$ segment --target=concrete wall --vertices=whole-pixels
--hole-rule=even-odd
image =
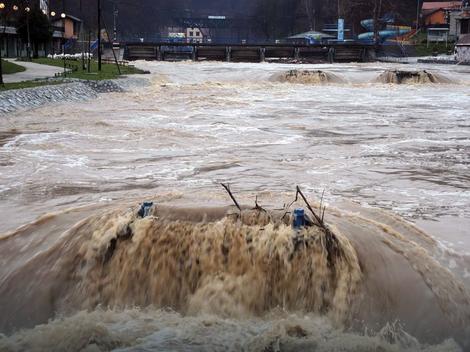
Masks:
[[[470,63],[470,45],[461,45],[456,47],[456,57],[457,61],[461,62]]]

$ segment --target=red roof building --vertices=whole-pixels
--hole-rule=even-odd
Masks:
[[[435,11],[441,9],[460,9],[462,6],[462,1],[448,1],[444,2],[424,2],[422,6],[423,16],[427,13]]]

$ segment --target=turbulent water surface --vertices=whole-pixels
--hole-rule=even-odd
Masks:
[[[51,106],[0,116],[0,281],[0,350],[202,350],[392,350],[460,350],[470,348],[470,172],[470,71],[463,67],[431,66],[398,66],[378,64],[310,65],[196,63],[139,63],[151,72],[147,86],[126,93],[106,94],[93,101]],[[317,207],[323,191],[327,207],[325,219],[334,237],[313,226],[299,235],[292,231],[284,206],[292,201],[298,184]],[[237,214],[220,182],[229,182],[240,203],[253,207],[257,199],[268,211],[255,210]],[[136,218],[137,205],[146,199],[157,202],[150,219]]]

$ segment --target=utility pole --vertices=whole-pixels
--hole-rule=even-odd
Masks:
[[[66,6],[66,2],[67,1],[63,0],[63,4],[62,2],[63,7],[61,16],[63,20],[63,38],[62,42],[63,60],[63,70],[64,68],[63,74],[65,78],[67,74],[66,61],[65,51],[66,49]]]
[[[119,12],[117,7],[116,2],[113,2],[113,17],[114,21],[113,32],[113,42],[116,43],[117,41],[117,24],[118,14]]]
[[[416,26],[416,31],[420,30],[419,29],[419,25],[420,11],[420,0],[417,0],[417,9]]]
[[[0,86],[4,86],[3,77],[3,73],[2,56],[3,38],[4,36],[2,35],[0,39],[0,72]]]
[[[6,24],[5,22],[1,37],[0,38],[0,86],[4,86],[3,77],[2,55],[3,44],[4,38],[4,34],[6,30]],[[0,24],[3,24],[3,11],[5,11],[5,5],[2,1],[2,3],[0,3]]]
[[[374,1],[373,24],[373,29],[374,43],[377,47],[378,43],[378,10],[379,12],[378,5],[378,0],[376,0]]]
[[[373,22],[374,44],[378,47],[381,41],[380,36],[380,28],[383,21],[381,17],[382,15],[382,0],[375,0],[374,5],[374,16]]]
[[[3,21],[4,17],[6,20],[6,6],[4,2],[0,2],[0,25],[3,25],[3,29],[1,33],[0,40],[0,86],[4,86],[3,75],[2,56],[2,52],[3,44],[5,36],[6,28],[7,24],[5,19],[5,21]],[[8,45],[8,44],[9,43],[5,44]]]
[[[80,24],[80,36],[79,36],[82,43],[81,47],[82,53],[82,69],[84,72],[86,68],[85,61],[85,43],[86,39],[84,31],[84,24],[83,20],[84,16],[83,15],[82,0],[79,0],[80,18],[81,16],[82,21]]]
[[[28,61],[31,61],[31,46],[30,27],[30,13],[31,9],[30,7],[26,7],[25,12],[26,10],[27,24],[27,42],[28,40],[27,47],[27,55]]]
[[[102,63],[101,46],[101,0],[97,0],[98,9],[97,13],[98,11],[97,17],[98,15],[98,36],[97,40],[98,48],[98,71],[101,71],[102,67]]]

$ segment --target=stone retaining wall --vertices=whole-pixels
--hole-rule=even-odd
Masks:
[[[0,92],[0,115],[20,110],[38,107],[48,104],[69,102],[72,101],[82,101],[96,98],[99,93],[122,92],[135,87],[148,85],[148,79],[133,77],[129,77],[125,79],[97,81],[90,81],[70,80],[66,83],[55,85],[51,85],[15,90],[11,90]]]

